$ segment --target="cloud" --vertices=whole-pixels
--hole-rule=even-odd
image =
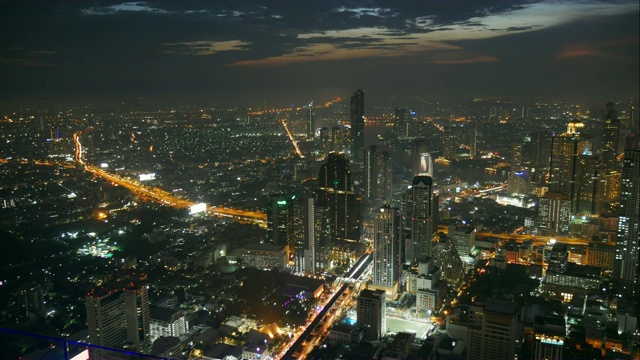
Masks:
[[[230,51],[243,51],[248,50],[248,47],[253,43],[239,40],[229,40],[227,41],[194,41],[186,42],[168,43],[162,44],[171,48],[165,51],[165,53],[192,54],[190,55],[206,56],[215,54],[219,52]]]
[[[587,43],[587,42],[572,44],[565,46],[558,54],[555,59],[558,60],[565,60],[575,58],[591,57],[606,58],[627,61],[635,61],[636,59],[627,55],[620,54],[616,48],[633,44],[637,45],[640,40],[636,37],[627,37],[611,41],[596,43]]]
[[[108,15],[123,11],[126,12],[145,12],[159,14],[165,14],[169,12],[163,9],[150,6],[145,2],[126,2],[124,3],[118,4],[105,7],[93,7],[86,9],[81,10],[81,12],[87,15]]]

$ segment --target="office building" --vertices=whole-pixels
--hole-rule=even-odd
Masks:
[[[311,140],[315,138],[315,122],[314,105],[313,100],[309,102],[307,106],[305,119],[306,121],[307,139]]]
[[[444,134],[443,157],[450,161],[457,160],[457,150],[459,147],[459,143],[458,139],[456,135],[456,128],[451,126],[447,126],[444,130]]]
[[[418,265],[418,275],[416,278],[416,310],[421,317],[428,317],[433,312],[438,311],[442,307],[446,292],[447,287],[445,281],[441,281],[442,269],[436,265],[436,259],[432,257],[419,260]]]
[[[152,341],[160,337],[178,337],[188,332],[188,325],[186,319],[186,315],[185,311],[171,308],[151,305],[149,306],[150,316],[150,336]]]
[[[319,186],[316,192],[316,200],[318,205],[327,209],[329,216],[328,221],[331,231],[331,240],[342,240],[356,242],[360,242],[363,197],[354,191],[352,177],[349,167],[349,161],[343,154],[330,153],[327,158],[327,162],[321,166],[318,177]]]
[[[357,89],[351,98],[350,120],[351,122],[351,158],[358,160],[362,159],[362,152],[364,148],[364,132],[365,128],[364,115],[364,89]]]
[[[357,299],[357,325],[363,329],[363,340],[374,341],[379,341],[386,333],[386,304],[385,291],[381,290],[377,290],[363,289]]]
[[[145,281],[147,277],[131,277],[98,289],[94,289],[85,296],[85,301],[87,313],[87,322],[89,333],[89,342],[101,346],[121,348],[129,348],[139,352],[148,350],[150,343],[150,316],[148,294],[148,289]]]
[[[606,113],[604,121],[603,144],[602,153],[601,151],[602,162],[607,173],[608,172],[618,170],[618,153],[620,145],[620,120],[618,119],[618,115],[614,107],[614,102],[606,102]]]
[[[558,235],[567,234],[571,217],[571,202],[566,194],[548,193],[539,199],[538,210],[538,230],[542,236],[543,235],[553,236]]]
[[[637,135],[632,134],[633,141],[627,141],[622,162],[622,179],[620,197],[620,204],[618,210],[618,223],[615,268],[615,275],[620,281],[621,290],[624,294],[631,295],[635,298],[640,297],[639,265],[638,261],[640,241],[640,150],[637,143]]]
[[[364,196],[368,198],[372,198],[376,196],[377,174],[377,160],[376,145],[371,145],[365,150],[364,165]]]
[[[292,199],[290,196],[286,196],[279,194],[270,195],[270,200],[267,209],[267,243],[278,245],[289,245],[292,241]]]
[[[376,156],[376,174],[375,197],[382,200],[387,203],[391,203],[393,192],[393,159],[391,154],[387,149]]]
[[[477,154],[477,126],[474,124],[471,125],[470,141],[469,148],[470,152],[469,155],[471,159],[475,158]]]
[[[399,138],[405,138],[409,137],[409,125],[407,113],[406,109],[400,107],[396,107],[395,109],[393,129],[396,137]]]
[[[388,298],[392,299],[396,295],[400,271],[400,221],[398,209],[385,205],[379,209],[379,211],[374,220],[373,282],[372,283],[375,288],[385,290]]]
[[[431,177],[421,175],[414,177],[411,189],[411,243],[410,260],[413,261],[431,256],[432,246],[432,241],[434,230],[434,225],[432,215],[434,207],[433,204],[433,190],[432,192],[433,181]]]
[[[326,261],[327,251],[329,247],[329,228],[327,222],[328,219],[325,207],[318,206],[313,196],[296,198],[293,207],[293,240],[295,245],[294,256],[294,268],[296,273],[312,275],[315,275],[323,272],[326,266]]]
[[[533,355],[532,359],[537,360],[563,360],[563,353],[564,343],[566,336],[566,323],[564,317],[558,316],[549,317],[543,316],[535,316],[533,332]]]
[[[516,340],[520,338],[520,334],[518,334],[517,317],[517,305],[511,302],[494,299],[490,299],[485,303],[475,303],[469,307],[468,359],[514,360],[516,349]]]

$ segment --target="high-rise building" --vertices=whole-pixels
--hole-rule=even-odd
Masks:
[[[314,197],[310,196],[295,199],[293,206],[293,240],[295,245],[294,256],[294,268],[296,273],[302,273],[311,275],[315,275],[323,272],[326,267],[326,263],[327,251],[329,247],[329,231],[327,222],[328,218],[324,207],[318,206]]]
[[[563,353],[564,343],[566,336],[566,323],[564,317],[560,316],[545,317],[543,316],[535,316],[533,332],[533,360],[563,360]]]
[[[390,203],[393,195],[393,159],[391,153],[387,150],[386,150],[376,156],[376,181],[375,190],[376,198],[381,199],[387,203]]]
[[[640,294],[639,250],[640,244],[640,149],[636,141],[635,145],[631,140],[626,143],[622,163],[622,179],[618,212],[618,223],[615,268],[615,275],[619,279],[623,293],[631,295],[636,299]]]
[[[399,277],[400,267],[399,261],[400,239],[400,221],[398,209],[385,205],[379,209],[379,211],[374,220],[374,236],[373,285],[375,288],[385,290],[389,298],[393,298],[396,294]]]
[[[372,198],[376,196],[377,174],[377,168],[376,145],[371,145],[365,150],[364,165],[364,196],[368,198]]]
[[[582,132],[584,125],[581,121],[570,121],[566,132],[558,136],[552,137],[552,151],[550,167],[549,188],[549,193],[562,194],[567,195],[571,205],[571,212],[576,213],[580,211],[579,201],[581,197],[587,194],[591,194],[589,186],[592,182],[590,167],[592,165],[591,156],[591,138]]]
[[[407,138],[409,135],[409,124],[407,115],[407,111],[403,108],[399,107],[396,107],[395,110],[394,122],[393,126],[396,137],[401,138]]]
[[[471,159],[475,158],[477,154],[477,126],[474,124],[472,124],[471,127],[470,142],[469,147],[470,151],[470,155],[469,153]]]
[[[412,208],[411,215],[411,242],[412,248],[410,261],[414,261],[431,256],[432,242],[434,227],[432,216],[433,208],[433,189],[432,191],[433,182],[432,177],[421,175],[413,178],[411,193],[411,204]]]
[[[147,351],[150,345],[150,317],[147,285],[144,281],[147,277],[137,277],[123,280],[100,289],[94,289],[85,296],[85,300],[90,343],[108,347],[126,347],[138,351]]]
[[[425,175],[433,177],[433,161],[431,156],[428,150],[428,144],[426,140],[422,139],[416,139],[412,145],[412,151],[411,155],[412,163],[412,176]]]
[[[376,290],[364,289],[357,298],[357,323],[363,330],[363,339],[370,341],[379,341],[386,333],[386,304],[385,291],[381,290]]]
[[[354,192],[352,177],[349,167],[349,161],[343,154],[330,153],[327,158],[327,162],[321,166],[318,177],[319,186],[316,192],[316,199],[319,206],[327,209],[329,216],[328,222],[331,229],[331,239],[344,240],[354,242],[360,241],[363,197]]]
[[[607,172],[618,170],[618,162],[617,158],[618,154],[620,139],[620,120],[618,119],[618,115],[614,107],[614,102],[606,102],[606,113],[604,121],[603,143],[602,154],[602,162]]]
[[[511,144],[511,172],[515,172],[521,170],[522,160],[522,142],[515,142]]]
[[[456,135],[456,128],[450,126],[446,126],[444,132],[443,157],[448,160],[452,161],[457,159],[457,150],[459,146],[458,139]]]
[[[267,242],[276,245],[289,245],[292,241],[292,198],[281,194],[274,194],[270,196],[270,201],[267,208]]]
[[[364,115],[364,89],[357,89],[351,98],[351,108],[350,112],[351,130],[351,157],[358,160],[362,158],[362,152],[364,148],[364,132],[365,128]]]
[[[313,100],[308,103],[306,113],[305,119],[306,121],[307,139],[314,139],[315,135],[315,120],[314,107]]]
[[[333,126],[331,130],[331,141],[333,145],[333,151],[335,151],[339,152],[340,149],[342,145],[342,134],[341,130],[339,126]]]
[[[489,299],[485,304],[477,303],[470,306],[469,307],[468,359],[514,360],[516,347],[516,340],[520,338],[518,333],[517,318],[517,305],[511,302],[494,299]]]
[[[567,195],[552,193],[548,193],[539,199],[538,210],[538,228],[541,233],[551,236],[563,234],[567,233],[569,229],[569,224],[571,217],[571,203]]]

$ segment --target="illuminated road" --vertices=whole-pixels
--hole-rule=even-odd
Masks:
[[[301,151],[298,145],[289,129],[285,120],[284,119],[280,121],[283,125],[293,145],[296,152],[299,156],[300,158],[304,158],[304,156]]]
[[[532,240],[538,244],[547,243],[554,239],[557,243],[562,243],[572,245],[587,245],[592,242],[587,239],[574,238],[555,236],[536,236],[532,235],[512,234],[498,234],[483,232],[477,232],[476,235],[477,238],[485,238],[489,237],[498,238],[505,240],[510,240],[512,239],[518,242],[522,242],[526,240]],[[608,242],[604,244],[615,245],[615,242]]]
[[[188,208],[196,204],[195,202],[179,198],[174,196],[170,193],[161,189],[144,185],[137,181],[124,178],[118,175],[111,174],[99,168],[89,165],[85,165],[85,170],[103,178],[113,183],[124,187],[135,193],[165,205],[178,208]],[[262,227],[266,227],[266,214],[261,212],[257,212],[214,206],[207,209],[210,214],[215,216],[229,218],[235,221],[258,224]]]
[[[319,335],[328,328],[329,324],[326,321],[326,315],[336,303],[342,294],[346,291],[349,286],[357,281],[372,265],[373,256],[368,253],[361,257],[355,265],[349,271],[345,277],[346,280],[340,287],[329,299],[325,304],[323,308],[307,326],[305,330],[296,338],[294,338],[292,345],[282,354],[276,354],[275,359],[304,359],[306,355],[311,351],[319,339]],[[321,321],[325,321],[324,325],[314,337],[311,333],[317,328]],[[303,344],[311,335],[312,337],[308,344]],[[293,356],[300,350],[301,354],[296,357]],[[331,314],[330,317],[335,317],[335,314]],[[344,303],[344,298],[342,303]]]

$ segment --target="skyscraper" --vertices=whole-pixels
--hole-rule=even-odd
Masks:
[[[470,152],[470,158],[472,159],[476,157],[477,153],[477,128],[476,124],[472,124],[471,127],[470,142],[469,146]]]
[[[614,102],[606,102],[606,113],[604,121],[603,143],[602,154],[602,162],[607,172],[618,170],[618,162],[617,158],[620,140],[620,120],[618,119],[618,115],[614,107]]]
[[[150,344],[150,317],[147,285],[144,281],[147,277],[138,277],[131,279],[127,279],[117,283],[111,284],[100,289],[94,289],[85,296],[85,300],[90,343],[110,347],[130,347],[137,351],[147,351]]]
[[[620,279],[621,289],[624,294],[631,295],[636,299],[640,294],[639,264],[640,228],[640,150],[637,145],[637,135],[633,134],[636,139],[636,143],[629,142],[625,146],[622,168],[622,179],[620,195],[620,204],[618,210],[618,224],[615,265],[614,269],[616,277]]]
[[[379,209],[379,211],[374,220],[374,240],[373,283],[374,287],[382,289],[386,291],[389,298],[393,298],[395,295],[399,278],[399,270],[400,230],[399,210],[386,205]]]
[[[581,132],[585,125],[579,121],[571,121],[568,126],[566,132],[558,136],[552,137],[552,151],[551,155],[549,189],[550,193],[567,195],[571,205],[571,213],[577,213],[580,209],[579,202],[580,198],[586,194],[591,194],[589,186],[591,178],[590,166],[592,165],[591,156],[591,142],[589,137]],[[588,208],[591,207],[589,203]]]
[[[468,359],[513,360],[515,356],[516,344],[516,339],[520,339],[517,329],[517,308],[516,304],[510,302],[494,299],[490,299],[484,304],[476,304],[469,306],[469,330]]]
[[[448,126],[444,128],[444,138],[443,153],[443,157],[448,160],[452,161],[457,159],[458,139],[457,139],[454,127]]]
[[[377,341],[386,334],[386,304],[385,291],[381,290],[377,290],[363,289],[357,300],[357,323],[363,330],[363,339],[370,341]]]
[[[404,138],[408,137],[409,125],[408,121],[407,112],[404,108],[396,107],[395,110],[394,122],[393,126],[396,137],[400,138]]]
[[[364,120],[364,89],[357,89],[351,98],[350,120],[351,122],[351,158],[358,160],[362,159],[362,152],[364,148],[364,129],[365,125]]]
[[[414,261],[431,256],[433,231],[433,221],[432,216],[433,206],[432,202],[433,198],[433,193],[432,189],[433,181],[430,176],[420,175],[413,178],[411,193],[411,204],[412,208],[411,215],[411,242],[412,248],[410,261]]]
[[[430,154],[428,151],[428,144],[426,140],[422,139],[415,139],[412,145],[412,151],[411,155],[412,159],[412,174],[414,177],[420,175],[424,175],[433,176],[433,162]]]
[[[270,201],[267,208],[267,242],[276,245],[288,245],[291,243],[292,207],[291,198],[280,194],[274,194],[270,196]]]
[[[368,198],[372,198],[376,196],[377,174],[377,168],[376,145],[371,145],[365,150],[364,165],[364,195]]]
[[[390,203],[393,195],[393,161],[391,153],[387,150],[386,150],[376,156],[376,183],[375,188],[376,198],[381,199],[387,203]]]
[[[360,241],[362,210],[362,197],[354,192],[352,177],[349,167],[349,161],[343,154],[330,153],[327,158],[327,162],[321,166],[318,177],[319,186],[316,192],[316,198],[318,205],[327,209],[329,216],[329,225],[331,229],[331,238],[355,242]]]
[[[293,240],[295,245],[294,256],[294,264],[295,272],[313,275],[323,272],[326,266],[326,255],[329,245],[327,218],[325,208],[317,205],[314,196],[295,198],[293,206]]]
[[[315,136],[315,121],[314,117],[315,117],[313,106],[313,100],[308,103],[306,113],[306,117],[307,139],[313,139]]]

